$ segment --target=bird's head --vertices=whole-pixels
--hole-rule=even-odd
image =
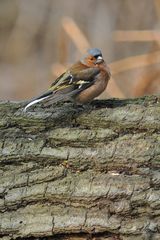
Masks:
[[[103,63],[104,63],[104,59],[103,59],[101,51],[97,48],[92,48],[94,49],[90,49],[88,50],[86,55],[80,60],[82,64],[83,64],[89,67],[96,67]]]

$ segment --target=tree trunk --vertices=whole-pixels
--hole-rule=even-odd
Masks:
[[[124,100],[118,100],[114,99],[101,101],[94,101],[91,105],[84,108],[68,103],[60,104],[49,108],[37,107],[30,109],[24,114],[23,109],[24,103],[8,102],[0,102],[0,223],[0,238],[5,240],[10,239],[63,239],[76,240],[92,239],[96,240],[109,239],[138,240],[149,239],[156,240],[160,239],[160,157],[160,99],[157,95],[138,99]]]

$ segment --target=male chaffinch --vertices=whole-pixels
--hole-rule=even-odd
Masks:
[[[110,71],[103,58],[100,50],[96,48],[88,50],[86,55],[76,63],[73,65],[65,72],[61,75],[54,81],[49,89],[41,95],[35,98],[29,103],[27,105],[24,109],[25,112],[30,106],[42,101],[49,103],[48,105],[56,102],[71,99],[78,103],[83,104],[89,102],[102,93],[105,89],[107,85],[111,75]]]

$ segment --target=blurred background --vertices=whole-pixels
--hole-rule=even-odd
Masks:
[[[95,0],[27,0],[0,0],[0,99],[21,100],[28,99],[42,92],[49,87],[52,81],[68,67],[73,63],[78,60],[85,50],[91,47],[96,47],[102,50],[104,58],[111,68],[112,78],[106,91],[100,98],[115,97],[124,98],[141,96],[160,92],[160,0],[103,0],[99,1]]]

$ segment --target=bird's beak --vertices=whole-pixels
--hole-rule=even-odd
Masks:
[[[99,64],[105,61],[103,59],[101,56],[98,56],[96,60],[96,64]]]

